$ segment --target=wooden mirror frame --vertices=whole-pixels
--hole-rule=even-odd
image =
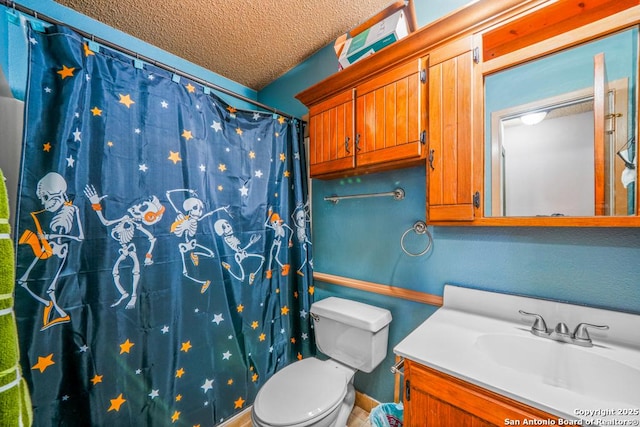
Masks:
[[[575,1],[562,1],[551,4],[542,4],[523,16],[515,17],[478,33],[474,37],[474,43],[482,53],[481,60],[476,68],[474,91],[474,181],[479,191],[484,195],[485,147],[484,76],[554,53],[573,47],[640,24],[640,2],[636,0],[588,0],[579,2]],[[603,227],[631,227],[640,226],[640,182],[637,178],[635,188],[636,214],[627,216],[552,217],[492,217],[484,216],[484,201],[482,196],[477,212],[478,216],[470,225],[503,226]],[[639,114],[636,107],[635,140],[638,141]],[[636,81],[636,106],[638,105],[638,81]]]

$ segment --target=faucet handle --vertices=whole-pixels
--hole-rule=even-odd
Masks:
[[[574,339],[582,341],[591,341],[590,337],[588,333],[587,328],[591,328],[603,330],[608,330],[610,326],[604,325],[597,325],[586,323],[579,323],[575,329],[574,334]]]
[[[554,330],[557,334],[566,335],[570,335],[569,329],[567,325],[563,322],[559,322],[556,326]]]
[[[540,333],[547,334],[549,333],[545,322],[542,316],[538,314],[526,312],[522,310],[519,310],[519,313],[523,315],[536,317],[531,330],[533,334]]]

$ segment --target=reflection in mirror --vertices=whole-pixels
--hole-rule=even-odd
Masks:
[[[572,101],[544,105],[511,114],[497,115],[496,124],[501,127],[497,132],[496,146],[492,149],[494,170],[492,188],[492,194],[497,197],[492,205],[495,215],[514,216],[556,215],[594,216],[594,170],[590,165],[594,164],[593,143],[593,96]],[[536,179],[528,178],[536,175]]]
[[[635,139],[637,48],[638,32],[635,28],[486,76],[485,81],[486,122],[485,216],[570,216],[635,215],[636,148]]]

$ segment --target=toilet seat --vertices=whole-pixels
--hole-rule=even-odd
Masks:
[[[320,419],[330,413],[341,404],[347,392],[347,385],[351,378],[351,372],[330,361],[323,361],[312,357],[295,362],[278,372],[263,385],[255,399],[253,411],[258,420],[270,426],[302,426],[313,424],[315,420]]]

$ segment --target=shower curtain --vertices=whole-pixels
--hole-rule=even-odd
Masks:
[[[300,141],[301,123],[275,114],[237,109],[194,82],[90,42],[62,25],[28,32],[30,51],[17,231],[16,308],[24,373],[32,392],[35,426],[216,425],[250,406],[260,386],[280,368],[313,352],[309,307],[313,297],[311,248],[303,150]]]

